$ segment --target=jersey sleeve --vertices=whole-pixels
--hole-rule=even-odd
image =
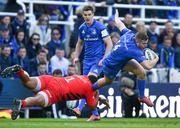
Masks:
[[[136,50],[135,54],[134,55],[134,59],[140,63],[144,61],[145,60],[146,60],[145,56],[143,52],[139,50]]]
[[[125,34],[126,33],[131,32],[131,30],[127,28],[124,28],[120,33],[121,36]]]
[[[106,26],[105,26],[102,24],[99,25],[100,29],[100,34],[102,38],[104,38],[108,36],[109,36],[109,34],[107,30]]]
[[[80,39],[83,40],[83,33],[82,32],[83,30],[81,25],[79,28],[78,34]]]

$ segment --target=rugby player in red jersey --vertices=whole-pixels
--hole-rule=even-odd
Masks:
[[[61,78],[48,75],[44,75],[36,77],[29,77],[29,76],[26,71],[24,71],[20,65],[13,65],[15,66],[8,67],[0,73],[2,77],[7,77],[17,73],[18,75],[25,87],[29,88],[29,89],[34,91],[37,94],[33,97],[29,97],[23,100],[14,99],[13,103],[13,107],[12,118],[14,121],[18,116],[20,112],[21,108],[32,106],[40,106],[45,107],[61,101],[82,99],[82,98],[86,99],[88,107],[92,110],[97,106],[98,96],[97,98],[96,92],[94,92],[92,87],[91,78],[86,76],[75,75]]]

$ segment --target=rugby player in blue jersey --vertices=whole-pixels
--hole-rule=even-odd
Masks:
[[[137,83],[139,90],[139,98],[140,102],[144,103],[148,106],[153,106],[153,104],[149,98],[144,96],[144,92],[146,84],[146,74],[145,69],[149,70],[155,66],[159,59],[159,58],[154,52],[154,59],[150,60],[146,60],[143,51],[147,46],[148,41],[148,37],[146,33],[144,32],[139,32],[135,34],[130,30],[126,28],[126,27],[123,22],[119,19],[119,15],[117,10],[116,9],[115,20],[116,26],[118,27],[121,32],[121,36],[120,40],[113,48],[110,54],[104,59],[103,63],[103,67],[104,77],[100,79],[95,83],[94,82],[93,89],[96,90],[100,88],[100,87],[104,87],[105,85],[110,84],[114,81],[113,80],[118,72],[123,69],[130,72],[134,73],[137,77]]]
[[[109,53],[112,48],[112,42],[105,25],[97,21],[93,18],[94,16],[94,12],[95,12],[93,7],[88,5],[89,6],[85,6],[82,10],[82,14],[85,22],[79,27],[79,35],[78,40],[76,46],[75,52],[75,56],[74,63],[77,63],[79,60],[79,56],[81,52],[83,46],[84,44],[85,50],[84,54],[83,67],[83,75],[87,75],[95,82],[97,81],[98,77],[102,71],[102,62],[107,54],[108,53]],[[79,116],[81,115],[81,112],[86,102],[85,100],[81,100],[77,108],[74,108],[73,110],[76,115]],[[100,120],[100,117],[96,108],[92,113],[91,117],[87,120],[90,121]]]

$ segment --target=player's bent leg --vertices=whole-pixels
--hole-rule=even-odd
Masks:
[[[137,77],[137,83],[139,90],[140,102],[144,103],[148,106],[152,107],[154,105],[149,98],[144,96],[144,92],[146,84],[146,79],[145,81],[146,75],[145,69],[140,65],[142,64],[140,64],[135,60],[133,59],[129,61],[128,62],[125,66],[124,69],[127,71],[134,73]]]
[[[112,83],[113,81],[113,79],[110,79],[105,76],[102,78],[98,79],[98,81],[97,82],[93,84],[93,90],[95,91],[101,88],[102,88],[107,85]]]
[[[29,97],[24,100],[14,99],[13,102],[13,109],[12,109],[13,111],[11,116],[12,120],[18,119],[16,118],[19,116],[21,109],[22,108],[34,106],[43,106],[41,107],[45,106],[45,101],[44,96],[43,96],[39,94],[34,97]]]

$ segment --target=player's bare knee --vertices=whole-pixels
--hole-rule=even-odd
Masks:
[[[140,79],[144,80],[146,77],[146,73],[144,69],[142,69],[138,71],[137,74],[137,78]]]
[[[112,84],[113,80],[107,79],[106,80],[106,84]]]
[[[37,95],[36,97],[36,101],[38,105],[44,107],[45,105],[45,100],[43,96],[41,95]]]

